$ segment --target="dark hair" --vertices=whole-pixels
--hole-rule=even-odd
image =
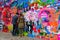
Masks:
[[[18,15],[19,15],[19,13],[15,13]]]
[[[20,12],[20,16],[23,16],[23,14],[24,13]]]

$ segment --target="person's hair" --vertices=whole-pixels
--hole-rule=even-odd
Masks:
[[[18,15],[19,15],[19,13],[15,13]]]
[[[20,16],[23,16],[22,12],[21,11]]]

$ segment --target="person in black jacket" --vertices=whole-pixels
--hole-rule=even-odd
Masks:
[[[12,19],[13,29],[13,33],[11,34],[16,35],[17,34],[18,28],[17,19],[18,21],[18,13],[15,14],[17,15],[14,15]]]

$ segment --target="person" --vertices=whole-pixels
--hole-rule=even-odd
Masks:
[[[28,27],[27,31],[28,29],[28,33],[32,33],[33,23],[31,20],[29,21],[28,22],[27,20],[26,25]]]
[[[12,35],[15,36],[16,36],[18,30],[18,26],[17,22],[18,18],[18,13],[15,14],[17,15],[14,15],[12,19],[13,29]]]
[[[25,23],[25,21],[24,16],[21,12],[20,15],[18,19],[18,24],[19,30],[19,34],[22,38],[23,34]]]

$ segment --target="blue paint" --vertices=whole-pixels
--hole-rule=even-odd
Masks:
[[[58,30],[60,30],[60,23],[58,26]]]
[[[23,8],[28,8],[29,5],[26,3],[24,3]]]
[[[45,16],[43,19],[42,17],[42,21],[45,21],[46,20]]]
[[[45,30],[47,34],[51,34],[50,33],[47,28],[46,26],[45,29]]]
[[[10,2],[10,0],[6,0],[6,2]]]
[[[18,2],[17,4],[17,1],[14,1],[11,5],[11,7],[17,6]]]
[[[35,37],[31,34],[28,34],[28,37],[33,38]]]
[[[38,29],[42,28],[42,24],[38,24],[40,25],[37,25],[36,29]]]
[[[29,5],[28,4],[28,0],[22,0],[24,1],[21,0],[16,1],[18,2],[18,5],[16,5],[23,8],[27,8]]]
[[[29,0],[30,3],[33,3],[35,1],[33,0]]]

